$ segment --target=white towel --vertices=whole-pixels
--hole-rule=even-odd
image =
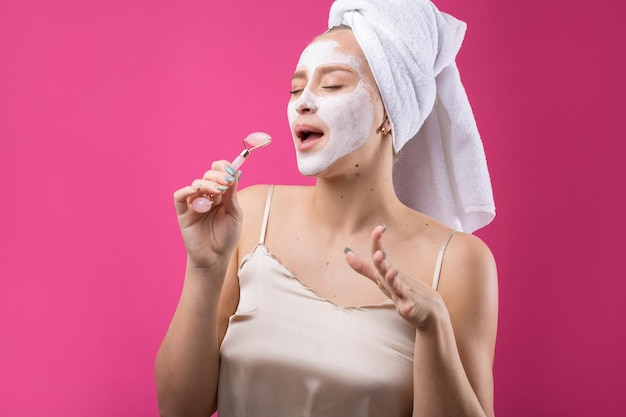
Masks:
[[[336,0],[330,8],[329,28],[342,24],[350,26],[367,59],[377,84],[392,127],[394,149],[398,154],[398,161],[394,167],[394,186],[399,199],[411,207],[456,229],[470,233],[488,224],[495,217],[495,205],[483,146],[465,90],[461,82],[455,59],[463,40],[466,28],[466,23],[438,10],[429,0]]]

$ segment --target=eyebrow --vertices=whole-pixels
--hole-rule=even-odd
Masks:
[[[349,72],[356,75],[360,74],[356,70],[349,66],[340,64],[331,64],[329,65],[325,65],[319,68],[318,71],[325,74],[336,71],[342,71]],[[298,79],[306,79],[306,71],[300,70],[294,73],[291,80]]]
[[[302,79],[306,78],[305,72],[304,70],[300,70],[295,72],[292,77],[292,80],[297,79]]]

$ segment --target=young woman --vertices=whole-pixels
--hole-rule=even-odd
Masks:
[[[157,358],[156,371],[160,413],[164,416],[207,416],[219,408],[220,417],[241,416],[493,416],[492,370],[497,322],[497,283],[495,263],[489,249],[475,236],[458,231],[401,203],[394,189],[394,124],[387,110],[368,60],[351,27],[340,26],[316,38],[303,52],[293,77],[288,114],[300,171],[317,178],[315,186],[253,186],[237,192],[238,173],[224,160],[216,161],[203,177],[174,193],[179,222],[188,255],[185,279],[180,301]],[[213,194],[214,206],[207,214],[193,212],[190,202],[200,194]]]

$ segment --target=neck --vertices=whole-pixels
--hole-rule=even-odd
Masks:
[[[369,232],[377,224],[393,222],[392,213],[401,213],[404,206],[397,198],[393,187],[391,163],[391,158],[387,161],[381,161],[377,164],[359,164],[350,159],[343,161],[346,168],[341,170],[342,174],[337,176],[327,175],[318,178],[312,196],[312,211],[311,215],[315,220],[316,224],[329,230],[338,235],[349,235]]]

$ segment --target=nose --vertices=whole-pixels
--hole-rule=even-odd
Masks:
[[[301,114],[314,113],[317,111],[317,101],[315,97],[308,88],[305,88],[297,102],[295,104],[296,111]]]

